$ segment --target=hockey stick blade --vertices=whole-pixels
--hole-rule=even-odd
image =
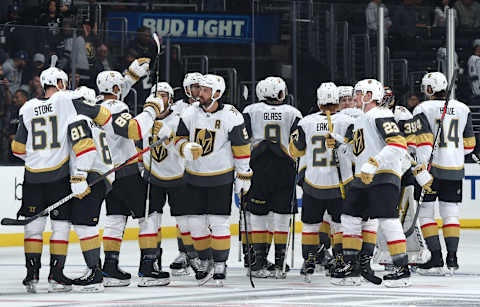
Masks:
[[[50,67],[56,67],[56,62],[57,64],[58,59],[57,55],[52,55],[51,58],[51,62]]]
[[[20,226],[25,225],[35,220],[40,217],[45,215],[51,212],[51,211],[64,204],[74,197],[73,192],[53,204],[49,206],[37,214],[33,216],[22,219],[3,218],[0,222],[1,225],[8,226]],[[151,150],[165,141],[168,138],[162,138],[154,143],[150,146],[142,150],[125,161],[116,167],[112,168],[101,176],[97,178],[88,185],[91,187],[107,177],[110,174],[117,171],[125,166],[129,163],[145,153],[146,152]]]
[[[157,33],[153,33],[152,35],[157,47],[157,54],[160,54],[160,41],[158,37]]]

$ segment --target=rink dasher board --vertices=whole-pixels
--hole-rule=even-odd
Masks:
[[[480,206],[478,206],[480,198],[480,166],[476,164],[465,164],[465,177],[463,187],[463,201],[461,207],[461,212],[460,223],[462,228],[480,228]],[[0,202],[2,205],[2,217],[15,217],[17,212],[21,205],[23,177],[24,171],[23,166],[0,166],[0,185],[2,188],[0,195]],[[0,226],[0,246],[18,246],[23,245],[23,226]],[[170,216],[168,204],[164,208],[164,213],[162,219],[162,234],[164,238],[172,238],[176,236],[175,219]],[[238,235],[238,221],[239,215],[238,202],[232,195],[232,213],[230,221],[231,225],[232,235]],[[135,220],[129,219],[124,239],[127,240],[133,240],[137,239],[138,231],[138,225]],[[102,206],[102,210],[99,224],[99,228],[103,229],[103,222],[105,214],[105,206]],[[300,214],[297,214],[296,232],[301,232]],[[44,242],[47,242],[50,235],[50,226],[47,224],[47,232],[44,233]],[[297,186],[297,196],[299,200],[299,204],[301,207],[302,189]],[[77,236],[71,235],[71,242],[78,242]],[[436,210],[436,217],[439,218],[438,208]]]

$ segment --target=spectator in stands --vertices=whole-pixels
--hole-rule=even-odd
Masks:
[[[43,35],[43,40],[45,51],[52,49],[53,47],[57,45],[57,41],[59,37],[60,31],[60,27],[62,22],[62,18],[60,13],[57,9],[57,3],[55,0],[51,0],[47,2],[46,11],[40,15],[38,21],[38,25],[46,28],[41,30]]]
[[[39,98],[43,96],[43,90],[41,86],[40,79],[41,78],[37,75],[36,74],[29,82],[29,99],[35,98]]]
[[[424,5],[423,0],[415,0],[416,12],[416,27],[419,28],[423,28],[431,26],[432,22],[431,21],[431,8]]]
[[[91,78],[96,81],[96,77],[101,71],[108,70],[112,70],[113,68],[108,57],[108,47],[103,43],[102,43],[97,47],[96,58],[93,67],[94,68],[90,71],[92,72]]]
[[[437,5],[435,6],[434,13],[434,18],[433,27],[446,27],[447,19],[447,9],[452,9],[455,15],[456,26],[457,24],[458,26],[458,19],[456,15],[456,10],[452,7],[454,6],[450,6],[450,0],[437,0]]]
[[[459,20],[460,18],[460,23],[461,27],[470,28],[476,28],[480,27],[480,5],[478,2],[471,0],[458,0],[455,4],[455,8],[458,14]]]
[[[28,99],[28,93],[21,89],[20,89],[15,92],[13,99],[13,103],[7,106],[6,114],[8,125],[7,131],[9,138],[9,143],[11,143],[15,137],[16,132],[19,121],[19,111],[20,109]],[[9,161],[14,162],[22,162],[24,161],[16,157],[12,153],[10,149],[8,157]]]
[[[130,45],[128,49],[134,49],[137,53],[139,57],[144,57],[149,58],[153,61],[156,55],[156,47],[154,42],[152,38],[151,29],[145,26],[141,26],[137,31],[137,35],[134,41]]]
[[[414,0],[403,0],[403,4],[396,8],[395,13],[393,17],[393,22],[392,31],[398,36],[399,40],[399,44],[406,47],[410,47],[415,45],[416,24],[416,12],[414,4]]]
[[[12,94],[17,91],[21,87],[22,81],[22,77],[24,68],[28,59],[27,53],[23,51],[17,51],[12,59],[7,59],[3,64],[3,71],[5,76],[9,82],[9,89]]]
[[[472,95],[471,103],[476,105],[480,105],[480,39],[476,39],[473,44],[473,53],[470,57],[468,61],[468,73],[469,73]]]
[[[377,17],[378,7],[382,4],[382,0],[372,0],[368,5],[366,9],[366,21],[367,27],[369,34],[377,35],[376,34],[378,26]],[[392,22],[390,16],[389,17],[389,12],[387,7],[386,6],[384,10],[384,14],[385,34],[389,33],[388,32],[388,29],[392,26]]]
[[[76,59],[75,63],[77,72],[80,74],[80,83],[83,85],[88,85],[90,80],[90,67],[88,57],[88,52],[92,50],[87,50],[87,44],[86,39],[90,36],[91,27],[89,23],[89,19],[84,19],[81,24],[82,28],[81,35],[77,36],[76,40],[73,42],[73,38],[67,38],[65,44],[65,49],[71,53],[71,59]]]
[[[9,82],[7,78],[5,77],[2,65],[0,65],[0,115],[4,115],[6,106],[11,103],[11,99],[12,97],[11,93],[9,89]]]

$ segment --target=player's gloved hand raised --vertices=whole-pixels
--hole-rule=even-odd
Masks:
[[[171,142],[171,141],[173,137],[173,131],[165,124],[161,121],[157,119],[154,123],[153,134],[152,134],[154,137],[154,141],[159,140],[165,139],[166,140],[162,142],[167,145]]]
[[[339,144],[343,144],[345,143],[345,139],[341,136],[338,134],[333,133],[329,133],[327,136],[326,141],[326,146],[331,149],[333,149]]]
[[[234,189],[235,193],[239,195],[243,192],[243,194],[246,194],[250,188],[251,184],[251,177],[253,176],[253,172],[250,168],[245,172],[241,173],[237,173],[234,184]]]
[[[428,193],[432,193],[431,184],[432,186],[433,180],[433,176],[427,171],[426,166],[422,164],[413,169],[412,172],[413,173],[418,184]]]
[[[377,168],[378,170],[379,164],[375,159],[376,158],[370,157],[367,162],[363,164],[361,168],[361,172],[359,176],[361,180],[364,184],[370,184],[373,180],[373,176],[374,178]]]
[[[74,175],[71,176],[70,179],[72,193],[74,194],[74,197],[81,199],[83,198],[91,192],[90,188],[86,180],[87,176],[87,172],[83,171],[77,170]]]
[[[160,97],[155,97],[154,95],[150,95],[146,100],[144,106],[144,111],[151,113],[154,118],[160,117],[161,114],[166,110],[166,106],[164,100]]]
[[[136,81],[137,81],[148,74],[149,68],[150,59],[148,58],[138,58],[131,63],[126,74]]]
[[[78,87],[80,88],[75,89],[75,94],[83,98],[86,103],[94,105],[96,101],[96,95],[95,90],[89,88],[85,86]]]
[[[202,147],[198,144],[194,142],[185,142],[180,148],[180,154],[188,161],[192,161],[197,159],[202,155],[203,151]]]

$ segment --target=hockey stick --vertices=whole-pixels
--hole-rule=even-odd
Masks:
[[[145,215],[145,219],[147,219],[149,215],[150,203],[151,178],[152,171],[152,167],[153,155],[151,151],[150,155],[149,166],[149,170],[147,178],[147,193],[146,198]],[[157,51],[156,64],[155,62],[156,67],[155,88],[155,92],[154,96],[157,97],[157,92],[159,76],[159,72],[160,66],[159,68],[160,48],[160,43],[158,37],[156,33],[153,33],[153,38],[157,46]],[[155,125],[153,125],[152,128],[152,141],[153,139],[154,129]]]
[[[439,127],[437,128],[433,143],[433,148],[429,158],[427,169],[430,172],[433,160],[434,154],[438,147],[437,141],[440,133],[443,133],[443,121],[446,114],[447,109],[450,98],[456,79],[458,73],[458,69],[454,69],[453,75],[452,75],[449,86],[448,85],[445,101],[441,118],[440,117]],[[420,208],[423,202],[425,194],[425,189],[422,188],[420,198],[418,202],[417,208],[413,219],[412,224],[404,233],[407,238],[414,232],[415,227],[419,214]]]
[[[255,284],[254,284],[251,272],[251,252],[249,239],[248,234],[247,220],[246,213],[246,205],[245,200],[244,191],[245,190],[241,189],[240,194],[240,214],[244,213],[243,214],[244,223],[244,227],[246,238],[246,245],[248,256],[248,272],[249,278],[252,288],[255,288]]]
[[[239,227],[238,242],[239,246],[238,251],[238,262],[241,262],[242,248],[243,247],[242,240],[241,232],[242,228],[242,206],[239,199],[239,207],[240,211],[239,218]]]
[[[288,251],[289,250],[293,235],[293,231],[295,230],[294,222],[295,224],[295,207],[297,204],[296,187],[298,170],[299,166],[299,159],[295,160],[296,165],[295,170],[294,182],[291,200],[290,216],[289,225],[289,231],[287,237],[287,243],[286,247],[285,256],[282,266],[282,273],[285,274],[286,270]],[[292,259],[292,269],[293,267],[293,257]],[[292,250],[292,256],[293,254],[293,248]]]
[[[71,193],[43,210],[39,213],[33,216],[23,219],[2,218],[1,225],[10,226],[20,226],[28,224],[36,219],[49,213],[53,210],[64,204],[74,197],[75,194]],[[131,157],[116,167],[113,168],[91,182],[88,186],[91,187],[107,177],[109,175],[117,171],[125,166],[146,152],[152,149],[162,143],[166,138],[159,140],[150,146],[144,149]]]

